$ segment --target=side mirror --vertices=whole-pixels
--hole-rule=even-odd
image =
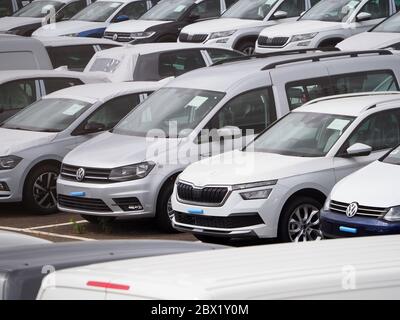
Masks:
[[[95,133],[103,131],[107,130],[106,129],[105,125],[100,123],[94,122],[90,122],[86,124],[84,128],[84,133],[86,134]]]
[[[233,126],[227,126],[217,130],[217,133],[220,138],[231,138],[229,139],[241,137],[242,133],[242,131],[240,128]]]
[[[286,11],[276,11],[273,15],[273,19],[282,19],[287,18],[288,14]]]
[[[369,13],[365,12],[363,12],[359,13],[356,17],[356,21],[359,22],[370,20],[372,17],[373,16]]]
[[[129,20],[129,17],[126,15],[119,15],[121,16],[117,16],[115,19],[115,22],[121,22]]]
[[[346,150],[348,156],[351,157],[367,156],[371,154],[372,150],[372,147],[368,145],[360,143],[355,143]]]

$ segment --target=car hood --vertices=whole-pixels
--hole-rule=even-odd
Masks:
[[[318,21],[310,20],[304,20],[302,21],[298,21],[280,24],[273,26],[269,27],[261,32],[261,35],[272,37],[279,36],[279,37],[284,36],[288,37],[299,34],[304,34],[317,32],[321,32],[335,30],[344,28],[346,24],[345,23],[331,22]]]
[[[56,136],[58,133],[37,132],[21,130],[16,130],[0,128],[0,135],[1,139],[0,148],[0,156],[4,156],[14,154],[25,149],[26,149],[51,142]]]
[[[64,21],[43,26],[35,31],[33,34],[35,36],[56,36],[69,34],[73,33],[77,33],[94,29],[105,28],[108,24],[104,22],[99,22],[79,21],[75,21],[69,20],[71,21]]]
[[[158,161],[152,155],[152,150],[156,150],[158,154],[161,154],[177,145],[179,143],[178,139],[158,139],[157,143],[145,137],[123,135],[106,132],[82,144],[69,153],[64,159],[63,163],[76,166],[102,168],[113,168],[142,162],[146,160],[153,160]]]
[[[19,17],[2,17],[4,18],[0,18],[0,30],[2,31],[6,31],[23,26],[42,22],[42,18]]]
[[[230,185],[253,182],[288,178],[289,177],[323,170],[332,169],[332,158],[311,158],[287,156],[269,153],[235,151],[215,156],[195,163],[191,165],[180,175],[180,179],[193,183],[198,186],[213,185]]]
[[[105,30],[108,32],[141,32],[146,30],[151,27],[159,25],[174,22],[172,21],[162,21],[154,20],[156,21],[148,20],[131,20],[122,22],[118,23],[112,24]]]
[[[182,29],[182,33],[194,34],[227,31],[248,28],[265,26],[268,24],[261,20],[252,20],[233,18],[218,18],[220,19],[215,19],[199,22],[189,25]]]
[[[354,50],[361,50],[378,49],[385,48],[396,43],[400,42],[400,33],[395,33],[373,32],[364,32],[348,38],[338,44],[337,47],[341,50],[345,51]]]
[[[400,206],[400,190],[398,187],[398,182],[400,178],[400,166],[385,163],[378,161],[376,161],[358,171],[340,181],[334,188],[331,193],[331,199],[338,201],[347,203],[356,202],[363,206],[380,207]]]

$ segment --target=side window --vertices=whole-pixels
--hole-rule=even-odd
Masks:
[[[300,16],[301,13],[305,11],[305,4],[304,0],[286,0],[278,7],[277,11],[282,11],[287,12],[287,18]]]
[[[228,9],[239,0],[225,0],[226,9]]]
[[[116,47],[118,45],[104,44],[100,44],[96,46],[99,46],[101,50],[104,50]]]
[[[400,9],[400,0],[395,0],[396,11],[399,11]]]
[[[228,126],[235,126],[241,128],[244,136],[246,134],[246,130],[254,130],[255,134],[259,133],[263,130],[271,123],[276,120],[276,111],[273,97],[272,90],[268,88],[262,88],[241,94],[229,101],[211,120],[207,126],[209,130],[222,128]]]
[[[322,0],[310,0],[311,7],[312,7],[321,1]]]
[[[212,61],[212,63],[215,63],[219,61],[232,58],[243,57],[243,56],[241,53],[233,51],[220,49],[216,49],[210,48],[211,49],[207,49],[207,51]]]
[[[61,66],[67,66],[69,70],[78,71],[83,71],[87,64],[93,56],[95,52],[93,45],[80,45],[76,46],[49,47],[47,47],[48,54],[51,60],[54,68],[57,68]]]
[[[140,94],[138,93],[118,97],[110,100],[105,103],[89,116],[81,126],[82,127],[86,127],[94,124],[98,126],[99,125],[103,127],[105,131],[106,130],[112,129],[117,123],[131,111],[140,103]]]
[[[317,79],[313,79],[295,82],[289,83],[286,86],[286,92],[288,100],[290,110],[295,109],[308,102],[314,99],[322,97],[332,95],[331,91],[328,78],[319,78]]]
[[[84,0],[80,0],[71,3],[67,5],[61,10],[57,13],[56,17],[56,21],[59,21],[68,20],[77,13],[83,9],[86,5],[86,1]]]
[[[81,85],[84,84],[80,79],[68,78],[46,78],[48,79],[44,79],[46,94],[49,94],[55,91],[56,91],[73,86],[77,85]]]
[[[136,1],[127,5],[121,9],[117,16],[128,16],[130,20],[131,19],[137,19],[147,11],[147,8],[146,1]]]
[[[342,148],[343,151],[355,143],[362,143],[371,146],[374,151],[386,149],[394,147],[400,143],[400,113],[397,109],[378,113],[371,116],[364,120],[360,125],[352,134]]]
[[[0,17],[2,17],[12,15],[13,11],[12,5],[12,1],[10,0],[0,0]]]
[[[369,0],[360,11],[361,12],[371,13],[371,19],[376,19],[381,18],[388,17],[390,12],[389,9],[389,0]]]
[[[154,6],[159,2],[161,1],[159,0],[151,0],[152,7],[153,6]]]
[[[185,50],[183,51],[174,51],[162,53],[159,56],[159,62],[158,66],[160,78],[164,78],[172,76],[176,77],[189,71],[200,68],[206,66],[203,58],[199,50]]]
[[[20,80],[7,83],[0,86],[0,110],[6,111],[11,110],[21,109],[29,105],[37,100],[35,80],[33,79],[28,79],[24,80]]]
[[[221,7],[220,6],[220,1],[218,0],[204,0],[198,4],[191,10],[190,15],[191,16],[196,16],[198,20],[199,19],[203,19],[216,17],[220,16]]]

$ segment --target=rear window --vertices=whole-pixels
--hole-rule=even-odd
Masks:
[[[70,46],[50,47],[46,47],[54,68],[57,68],[61,66],[67,66],[69,70],[79,71],[83,71],[86,66],[90,60],[93,56],[95,52],[93,45],[81,45],[77,46]]]
[[[28,51],[23,51],[19,52],[0,52],[0,70],[11,70],[32,69],[39,69],[35,58],[32,52]]]

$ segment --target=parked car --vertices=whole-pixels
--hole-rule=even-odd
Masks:
[[[321,229],[325,237],[329,238],[338,237],[365,236],[393,234],[400,234],[400,216],[398,192],[395,184],[396,178],[399,174],[400,154],[400,147],[396,147],[383,157],[339,182],[333,189],[324,206],[320,213]],[[373,182],[373,188],[371,188],[371,182]]]
[[[348,38],[339,43],[336,47],[343,51],[356,50],[360,50],[379,49],[383,48],[393,50],[400,50],[400,13],[398,13],[386,19],[382,22],[367,32],[361,33]]]
[[[128,0],[98,0],[76,14],[69,19],[71,21],[64,21],[54,24],[44,25],[33,33],[34,36],[66,36],[89,37],[101,38],[102,37],[107,26],[131,19],[137,19],[155,4],[158,1]]]
[[[256,45],[256,53],[274,52],[284,50],[304,48],[329,47],[333,47],[347,37],[366,31],[388,17],[396,12],[395,0],[338,0],[334,1],[330,0],[322,0],[303,15],[298,21],[267,28],[260,32]]]
[[[105,30],[104,37],[113,40],[123,42],[141,43],[166,42],[176,42],[181,29],[187,25],[194,22],[219,17],[223,11],[237,0],[163,0],[137,20],[128,21],[118,24],[111,25]]]
[[[177,256],[184,253],[220,249],[225,247],[206,245],[192,242],[180,241],[134,240],[105,240],[101,241],[75,242],[49,244],[5,249],[0,250],[0,300],[34,300],[39,290],[42,280],[47,274],[54,275],[55,271],[59,271],[63,269],[75,267],[82,267],[90,264],[146,257],[159,256],[173,254]]]
[[[176,177],[188,164],[221,151],[220,137],[230,137],[234,133],[231,126],[239,127],[243,136],[238,139],[240,144],[244,140],[250,141],[270,124],[309,99],[338,93],[370,91],[377,87],[385,91],[390,87],[397,88],[399,57],[379,50],[375,53],[295,53],[262,59],[243,57],[244,61],[195,70],[178,77],[156,92],[125,118],[111,131],[107,132],[76,148],[64,158],[61,174],[57,184],[59,196],[58,206],[61,211],[82,214],[88,221],[95,222],[120,216],[156,216],[158,225],[165,230],[171,230],[171,212],[170,199]],[[74,176],[78,171],[87,170],[88,177],[83,176],[78,181]],[[204,131],[211,129],[209,135]],[[160,137],[152,139],[154,135]]]
[[[39,99],[43,96],[51,93],[55,91],[73,86],[85,84],[89,83],[108,82],[108,78],[95,74],[86,74],[79,72],[56,70],[16,70],[12,72],[8,71],[0,71],[0,123],[6,120],[21,110]]]
[[[95,72],[97,73],[101,72],[113,82],[130,81],[157,81],[164,78],[178,76],[192,70],[208,66],[224,59],[235,58],[244,56],[240,52],[216,47],[206,47],[194,44],[159,43],[157,44],[143,44],[110,49],[96,53],[84,69],[85,73]]]
[[[97,299],[110,300],[114,299],[189,300],[258,300],[287,299],[328,300],[397,299],[400,293],[400,284],[399,280],[400,264],[396,258],[400,253],[399,236],[385,236],[364,238],[300,243],[295,246],[291,244],[279,244],[239,248],[136,259],[89,265],[84,268],[73,268],[60,271],[44,279],[37,298],[43,300],[69,299],[74,300],[83,299],[88,300]],[[232,310],[232,314],[239,311],[239,307]],[[163,272],[159,271],[162,265]]]
[[[16,70],[39,69],[48,70],[53,69],[52,63],[42,43],[37,39],[21,37],[12,35],[6,35],[0,34],[0,70]]]
[[[30,0],[25,0],[27,1],[19,0],[4,0],[0,1],[0,17],[9,16],[20,9],[27,4],[28,4],[32,1]]]
[[[183,28],[179,37],[179,42],[190,42],[217,45],[222,47],[235,49],[249,55],[254,54],[255,43],[259,34],[264,28],[286,22],[297,20],[301,13],[307,10],[320,0],[307,1],[309,0],[272,0],[268,1],[262,0],[240,0],[222,14],[221,19],[216,19],[194,23]]]
[[[0,32],[24,36],[31,36],[33,32],[42,26],[55,21],[64,21],[69,19],[85,7],[91,3],[91,0],[35,0],[14,13],[11,17],[6,17],[0,18]]]
[[[0,251],[5,249],[9,249],[11,248],[14,250],[15,247],[24,247],[25,251],[27,248],[27,246],[36,245],[47,244],[51,243],[50,241],[35,237],[24,234],[13,232],[0,230]],[[2,282],[0,279],[0,284]],[[0,295],[0,300],[1,298],[1,293]],[[0,289],[2,286],[0,285]]]
[[[26,206],[38,214],[52,213],[56,211],[56,180],[60,169],[60,165],[64,155],[81,143],[88,140],[100,132],[110,129],[130,111],[146,98],[148,94],[157,89],[161,83],[139,82],[134,83],[104,84],[93,84],[73,87],[58,91],[44,97],[0,125],[0,133],[2,140],[0,151],[0,203],[23,201]]]
[[[180,174],[172,196],[173,222],[176,229],[192,233],[200,240],[207,242],[225,242],[226,239],[251,237],[260,238],[277,238],[281,241],[292,242],[321,240],[322,236],[319,226],[319,212],[333,186],[344,177],[378,159],[391,148],[400,143],[400,122],[399,93],[368,94],[364,93],[317,99],[295,110],[271,126],[243,150],[221,155],[192,164]]]

